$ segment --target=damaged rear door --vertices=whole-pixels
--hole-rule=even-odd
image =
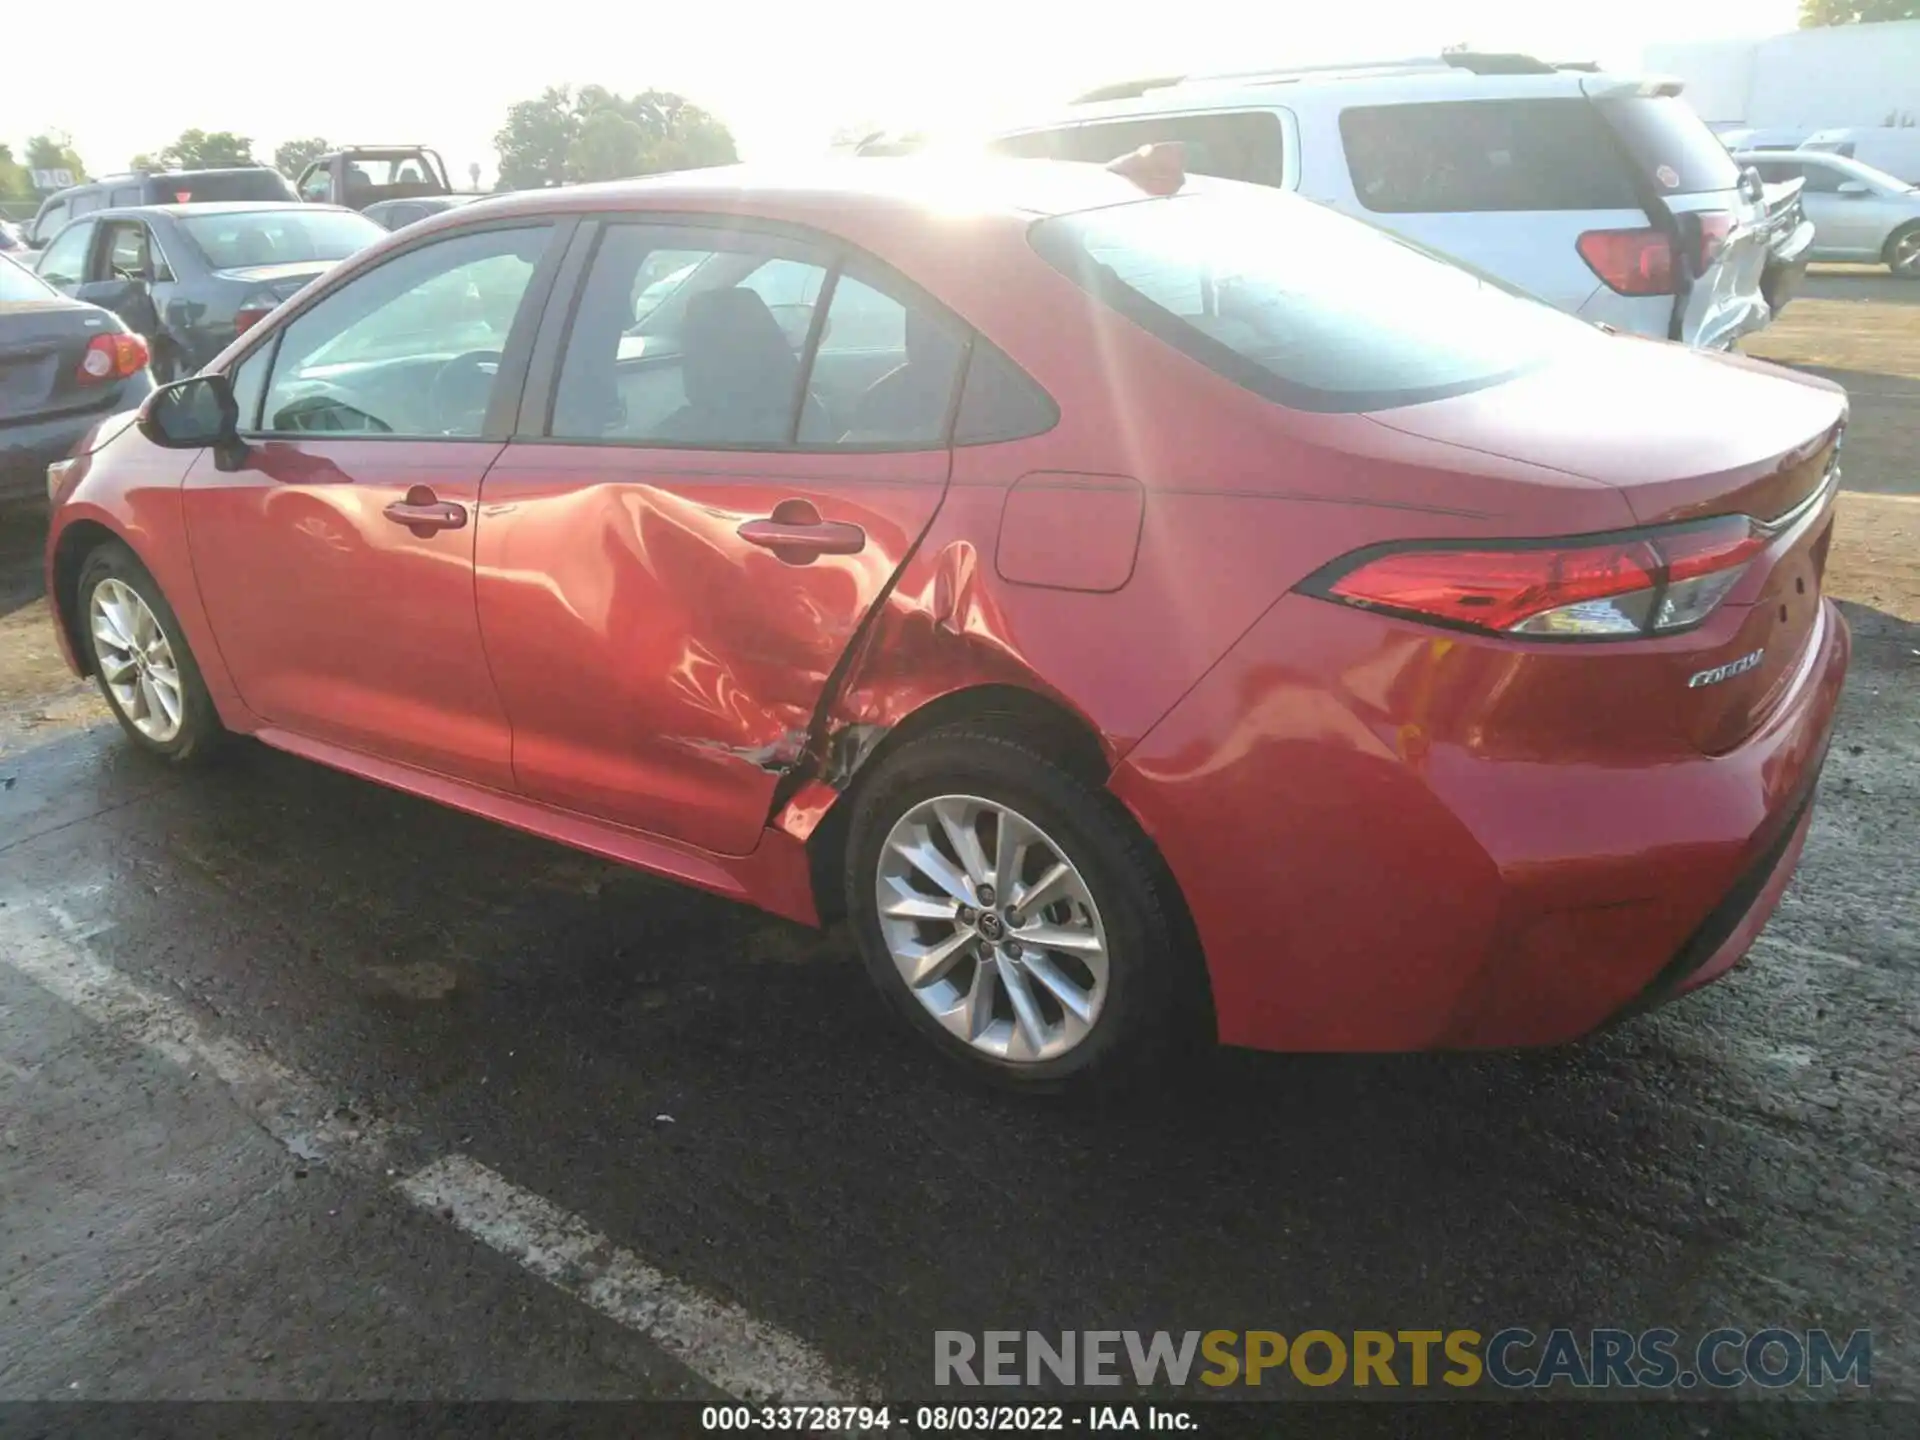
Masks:
[[[476,595],[483,638],[511,728],[515,783],[530,797],[721,854],[745,854],[758,843],[779,777],[798,759],[834,665],[939,508],[949,474],[949,415],[966,348],[966,330],[903,280],[824,237],[733,218],[664,224],[614,218],[582,226],[533,353],[517,435],[485,478],[478,521]]]

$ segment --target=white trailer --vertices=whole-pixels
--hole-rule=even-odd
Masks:
[[[1920,19],[1800,30],[1759,40],[1717,41],[1650,46],[1643,54],[1644,69],[1684,79],[1686,97],[1708,124],[1806,132],[1837,126],[1920,125]]]

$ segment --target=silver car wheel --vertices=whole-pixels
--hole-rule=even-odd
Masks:
[[[1890,262],[1890,268],[1897,273],[1910,276],[1920,274],[1920,229],[1916,229],[1902,236],[1895,242]]]
[[[972,796],[944,795],[918,803],[894,824],[882,849],[875,882],[879,923],[888,950],[909,992],[944,1028],[976,1050],[1001,1060],[1027,1064],[1057,1059],[1085,1041],[1099,1020],[1108,992],[1109,968],[1106,935],[1087,883],[1057,842],[1024,816],[1003,804]]]
[[[180,734],[185,714],[184,692],[178,665],[169,641],[150,607],[132,587],[110,577],[97,584],[90,600],[90,628],[100,673],[114,704],[138,732],[155,743],[168,744]]]

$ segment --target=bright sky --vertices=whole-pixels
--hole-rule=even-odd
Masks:
[[[337,143],[413,142],[437,146],[460,185],[476,160],[491,183],[494,135],[511,103],[558,83],[598,83],[623,93],[652,87],[679,91],[727,121],[750,161],[819,154],[836,126],[866,122],[905,128],[972,129],[1044,109],[1095,83],[1131,75],[1428,54],[1455,43],[1635,68],[1646,44],[1779,33],[1795,25],[1797,0],[1384,0],[1288,4],[1275,0],[967,0],[935,6],[899,0],[734,0],[729,5],[555,0],[493,8],[340,0],[318,6],[212,0],[170,10],[139,0],[105,0],[90,8],[83,42],[65,6],[13,4],[0,31],[0,138],[19,151],[30,132],[65,129],[94,173],[123,168],[134,152],[159,149],[188,126],[249,134],[263,159],[280,140],[317,133]]]

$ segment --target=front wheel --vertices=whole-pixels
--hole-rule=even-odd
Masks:
[[[100,690],[130,739],[144,752],[179,764],[200,759],[214,751],[225,734],[179,623],[156,582],[130,550],[116,542],[100,546],[87,557],[78,579],[78,608]]]
[[[1148,1072],[1180,1042],[1200,1034],[1204,975],[1175,941],[1169,880],[1129,815],[1110,797],[1016,740],[981,730],[929,734],[885,758],[859,797],[849,834],[846,900],[870,975],[897,1012],[948,1057],[979,1077],[1015,1090],[1106,1090]]]
[[[1899,278],[1920,280],[1920,224],[1912,224],[1892,236],[1887,243],[1886,256],[1891,273]]]

